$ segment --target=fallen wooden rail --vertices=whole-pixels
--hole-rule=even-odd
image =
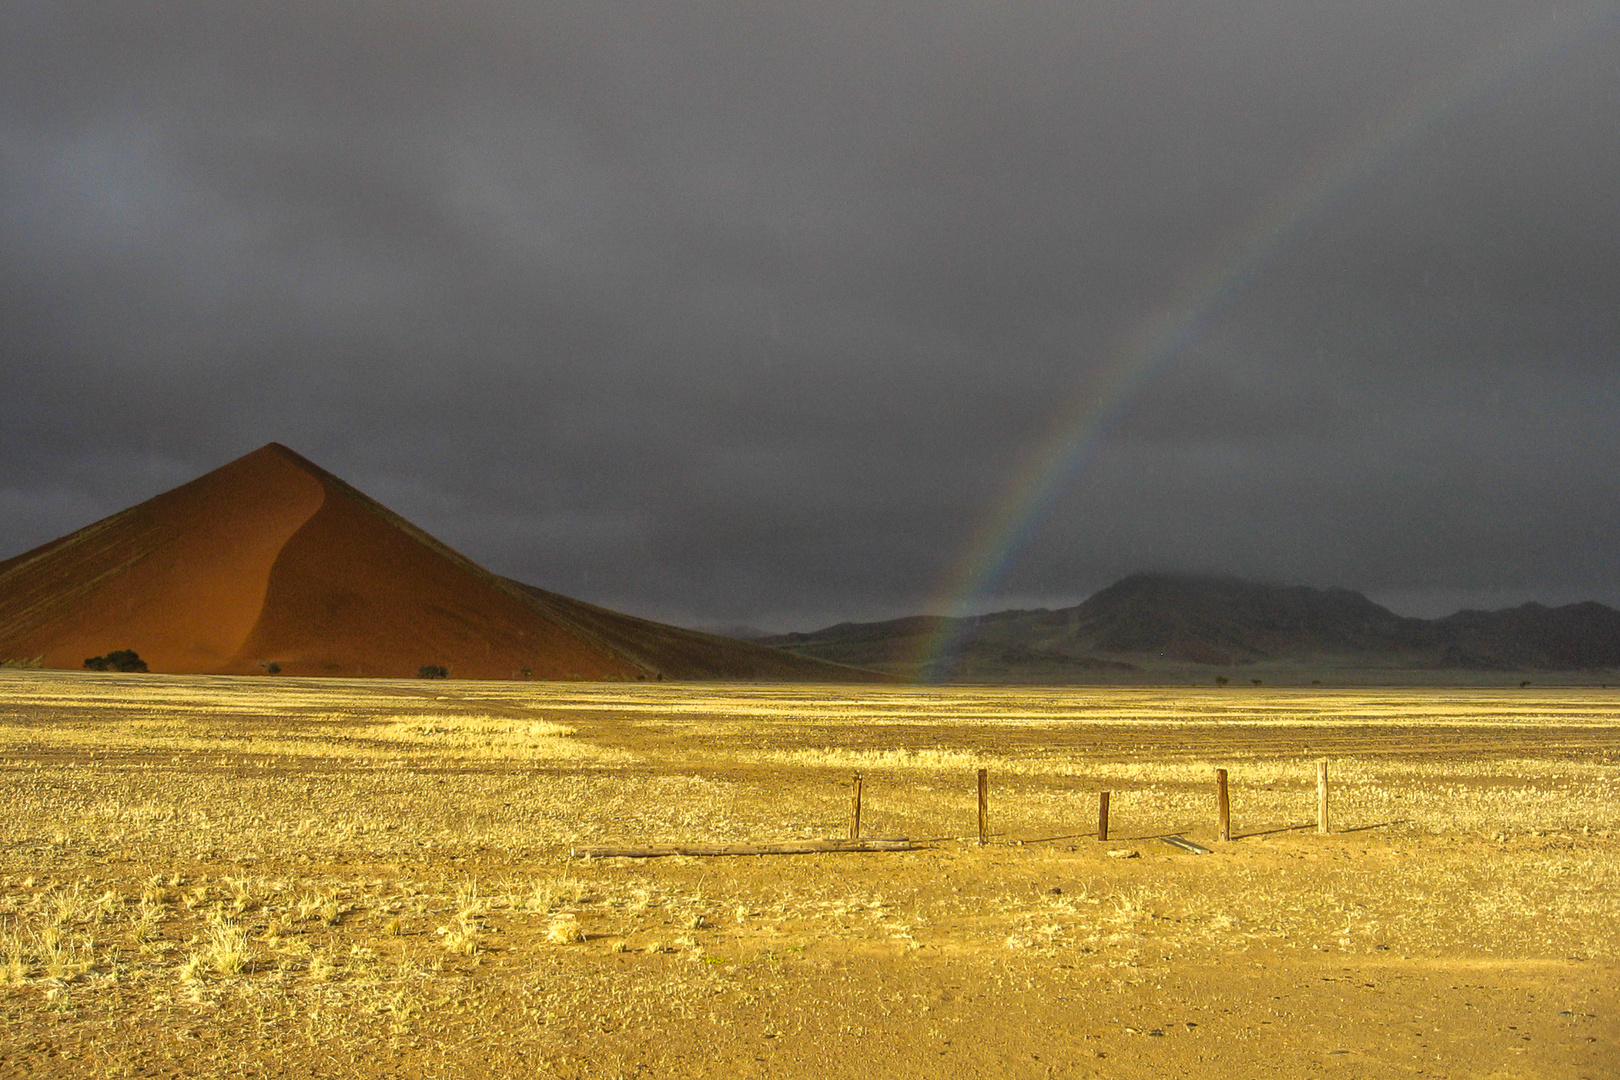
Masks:
[[[829,852],[882,852],[915,850],[918,846],[906,838],[886,839],[791,840],[756,843],[706,845],[700,844],[686,844],[635,848],[591,847],[577,849],[575,854],[580,857],[606,858],[610,857],[649,858],[681,855],[692,856],[715,856],[822,853]]]
[[[1169,835],[1158,837],[1161,841],[1172,846],[1194,854],[1208,854],[1213,853],[1210,849],[1177,835]]]

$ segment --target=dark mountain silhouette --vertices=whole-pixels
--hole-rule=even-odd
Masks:
[[[1497,611],[1464,610],[1434,622],[1443,639],[1443,662],[1448,666],[1511,666],[1552,670],[1600,669],[1620,666],[1620,611],[1589,601],[1551,608],[1535,603]]]
[[[620,614],[495,575],[284,446],[272,443],[198,479],[0,564],[0,658],[75,670],[92,658],[131,649],[156,672],[406,677],[442,666],[451,677],[566,679],[762,679],[836,681],[883,679],[882,675]]]
[[[1591,601],[1552,609],[1535,604],[1494,612],[1464,611],[1439,620],[1399,616],[1349,589],[1265,584],[1231,577],[1138,572],[1098,592],[1078,606],[1057,610],[1013,610],[958,620],[926,615],[868,624],[842,624],[811,633],[779,635],[761,641],[808,655],[910,675],[932,659],[945,666],[933,675],[979,681],[1086,681],[1099,675],[1168,664],[1226,667],[1291,660],[1341,668],[1377,666],[1432,671],[1574,671],[1620,667],[1620,612]],[[941,660],[929,655],[942,638],[955,644]]]
[[[1400,617],[1351,590],[1269,585],[1230,578],[1164,574],[1134,574],[1097,593],[1077,607],[1058,613],[1067,616],[1065,640],[1073,647],[1111,653],[1156,653],[1172,659],[1226,666],[1280,657],[1399,652],[1421,647],[1422,621]]]

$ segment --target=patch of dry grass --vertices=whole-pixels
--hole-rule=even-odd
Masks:
[[[1174,964],[1239,956],[1614,956],[1620,949],[1620,846],[1609,830],[1620,783],[1620,702],[1596,692],[1008,691],[979,689],[448,684],[431,695],[406,684],[104,676],[0,672],[0,784],[11,844],[0,851],[0,999],[19,1033],[59,1022],[224,1025],[315,1048],[369,1038],[372,1050],[457,1038],[560,1046],[581,1015],[605,1031],[758,1013],[789,979],[851,956],[979,963],[1108,985]],[[853,771],[865,773],[865,832],[932,840],[931,849],[899,855],[765,860],[572,860],[577,844],[842,835]],[[1177,830],[1212,843],[1214,767],[1230,769],[1235,842],[1202,859],[1175,854],[1152,837]],[[1314,837],[1315,759],[1330,757],[1336,825],[1361,831]],[[990,769],[992,847],[975,847],[973,771]],[[1113,843],[1089,842],[1098,789],[1113,791]],[[1105,847],[1138,849],[1138,859],[1108,860]]]

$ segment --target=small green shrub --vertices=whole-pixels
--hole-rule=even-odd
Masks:
[[[103,656],[92,657],[85,660],[83,666],[85,670],[122,672],[145,672],[149,670],[146,662],[140,658],[134,650],[126,649],[111,652]]]
[[[440,679],[448,677],[448,671],[447,667],[442,665],[426,664],[421,666],[418,670],[417,677],[424,679]]]

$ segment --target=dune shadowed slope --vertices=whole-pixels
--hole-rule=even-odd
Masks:
[[[760,679],[828,681],[883,679],[879,674],[627,616],[494,575],[285,446],[272,443],[198,479],[0,564],[0,658],[39,659],[46,668],[80,668],[85,658],[124,648],[136,650],[154,672],[252,674],[276,669],[285,674],[396,677],[415,675],[424,665],[443,665],[452,677],[564,679]]]

